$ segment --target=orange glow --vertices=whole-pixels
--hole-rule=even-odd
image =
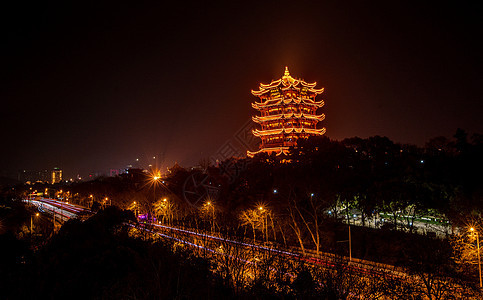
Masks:
[[[281,79],[274,81],[269,84],[261,84],[258,91],[252,90],[252,94],[260,99],[260,102],[256,102],[252,103],[252,107],[260,112],[260,115],[251,117],[253,121],[259,124],[261,128],[252,130],[253,135],[261,138],[260,150],[252,152],[248,151],[247,156],[252,157],[257,154],[263,152],[270,154],[274,152],[277,156],[283,154],[287,155],[290,147],[296,145],[298,139],[313,136],[319,136],[325,134],[326,128],[317,128],[317,123],[326,119],[324,114],[317,114],[317,110],[324,106],[324,100],[316,101],[317,95],[323,93],[324,89],[315,89],[316,83],[308,83],[300,79],[296,79],[291,76],[287,66],[285,67],[284,74]]]

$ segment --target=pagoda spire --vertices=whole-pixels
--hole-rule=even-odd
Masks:
[[[290,76],[289,69],[288,71],[288,66],[286,66],[285,69],[284,76]]]
[[[290,84],[294,82],[296,80],[290,76],[290,73],[287,66],[285,68],[284,74],[282,78],[282,81],[288,84]]]

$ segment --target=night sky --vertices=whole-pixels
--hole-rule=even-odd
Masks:
[[[0,175],[14,174],[19,169],[50,169],[57,166],[62,168],[67,176],[124,167],[139,158],[142,166],[152,162],[154,156],[163,168],[176,162],[188,167],[214,154],[256,112],[249,104],[257,99],[249,93],[259,85],[281,77],[285,66],[289,67],[292,76],[326,87],[322,98],[326,104],[321,111],[327,115],[323,124],[330,138],[386,136],[397,142],[423,145],[429,138],[442,135],[451,137],[459,126],[471,133],[483,133],[482,110],[482,10],[459,1],[445,7],[442,2],[403,1],[398,4],[393,1],[374,2],[370,1],[299,2],[267,1],[247,2],[225,1],[220,3],[173,1],[169,5],[156,0],[149,4],[88,1],[31,2],[16,3],[1,8],[2,57],[0,98],[2,105],[0,112],[1,138]]]

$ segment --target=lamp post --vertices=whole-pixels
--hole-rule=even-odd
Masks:
[[[264,232],[266,241],[268,244],[268,221],[266,219],[266,211],[264,207],[263,206],[259,206],[259,210],[261,211],[262,215],[262,229]]]
[[[213,234],[214,230],[214,205],[209,201],[206,203],[208,207],[211,207],[212,211],[212,219],[211,234]]]
[[[31,224],[30,229],[30,235],[32,238],[33,230],[33,215],[31,215],[31,222],[30,226]],[[39,215],[39,213],[36,213],[35,216],[38,217]]]
[[[159,185],[159,180],[161,179],[161,175],[159,171],[158,171],[156,167],[155,166],[155,171],[154,169],[151,181],[152,179],[153,191],[153,202],[156,201],[156,187],[158,183]],[[166,202],[166,199],[164,199],[164,202]],[[155,157],[152,158],[155,159]],[[149,211],[148,214],[149,216]],[[148,218],[149,220],[149,217]]]
[[[470,229],[471,232],[475,232],[477,240],[477,248],[478,262],[479,274],[479,278],[480,288],[482,288],[482,277],[481,270],[480,253],[479,240],[479,236],[478,231],[476,231],[472,226]]]
[[[171,224],[170,223],[170,204],[167,199],[168,198],[164,198],[163,201],[163,224],[165,221],[165,219],[167,219],[167,223],[170,227]]]

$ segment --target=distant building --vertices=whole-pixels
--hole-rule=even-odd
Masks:
[[[119,170],[117,169],[110,169],[109,174],[110,177],[118,176],[119,174]]]
[[[58,183],[62,181],[62,170],[58,168],[54,168],[52,172],[52,184]]]
[[[37,182],[49,182],[50,180],[50,173],[46,170],[22,170],[18,172],[17,177],[18,180],[25,183],[26,182],[34,183]]]
[[[317,123],[325,119],[325,114],[316,115],[317,110],[324,105],[324,100],[316,101],[316,96],[323,93],[324,89],[315,89],[316,83],[308,83],[300,79],[295,79],[291,77],[287,66],[283,76],[280,80],[273,81],[269,84],[261,84],[258,91],[252,91],[253,95],[259,98],[260,102],[256,102],[252,103],[252,107],[260,112],[260,115],[253,116],[252,120],[260,125],[260,128],[252,131],[254,136],[261,138],[260,150],[252,152],[248,150],[247,154],[250,158],[259,153],[266,153],[270,154],[274,153],[277,155],[286,154],[290,147],[297,145],[297,140],[301,138],[307,139],[310,136],[320,136],[324,134],[326,130],[325,128],[317,128]]]

